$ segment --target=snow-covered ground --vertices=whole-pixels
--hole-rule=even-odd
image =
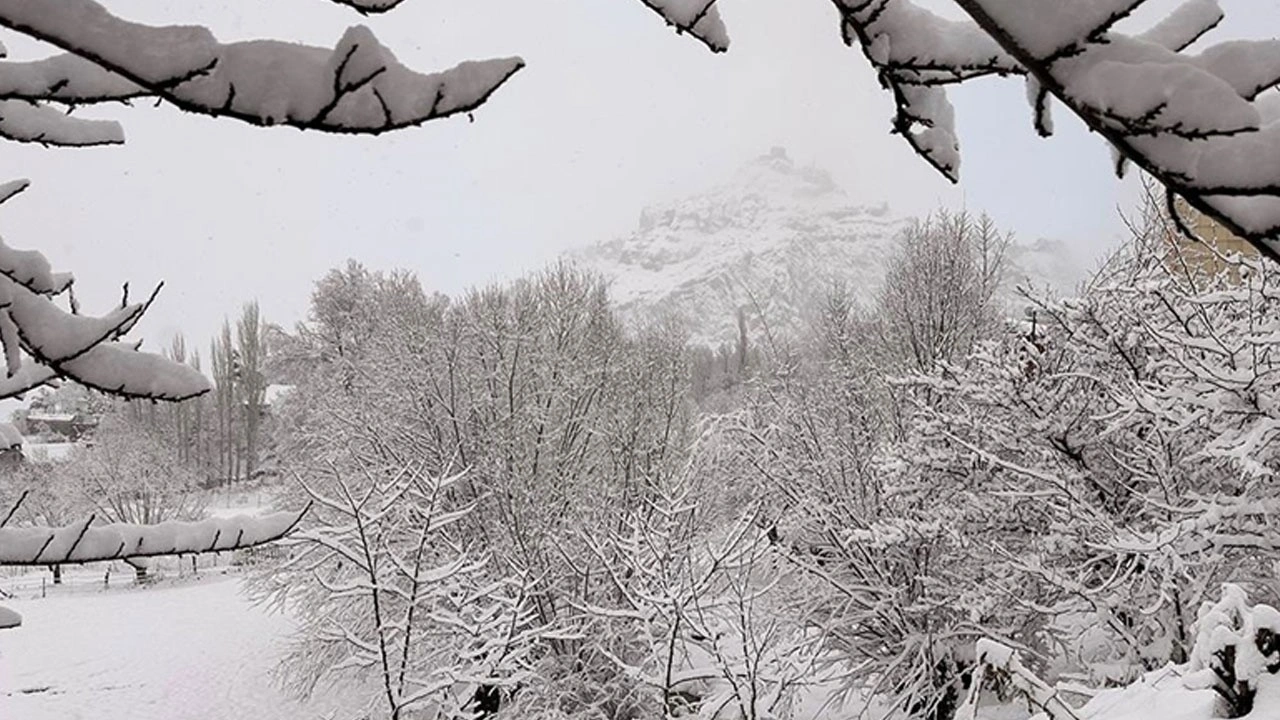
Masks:
[[[350,699],[320,696],[303,703],[288,696],[275,685],[270,671],[279,664],[291,619],[252,605],[240,592],[240,580],[234,575],[218,575],[192,583],[142,589],[127,587],[106,591],[51,594],[48,598],[5,601],[24,616],[24,626],[0,633],[0,718],[30,720],[245,720],[261,718],[276,720],[335,720],[360,717]]]

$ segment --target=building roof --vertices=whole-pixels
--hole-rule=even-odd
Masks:
[[[75,421],[77,417],[74,413],[57,413],[35,412],[29,412],[26,418],[28,422],[63,423],[70,423]]]

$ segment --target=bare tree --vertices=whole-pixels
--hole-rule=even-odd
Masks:
[[[699,497],[709,495],[687,472],[660,482],[646,502],[627,515],[622,529],[608,533],[584,532],[594,571],[605,579],[609,592],[600,594],[598,604],[584,605],[585,634],[595,638],[594,651],[608,658],[622,676],[640,685],[631,708],[600,708],[612,717],[681,717],[686,715],[743,720],[783,717],[793,692],[815,675],[824,640],[820,633],[807,633],[797,614],[786,612],[788,591],[795,588],[792,568],[783,562],[768,534],[761,531],[759,505],[721,526],[716,513],[702,507]]]
[[[303,626],[287,675],[294,686],[307,693],[323,679],[364,672],[375,678],[380,691],[375,702],[394,720],[428,712],[438,718],[473,718],[485,693],[515,687],[528,674],[532,642],[536,636],[527,588],[493,577],[486,552],[472,547],[458,527],[476,505],[454,506],[450,499],[461,476],[427,476],[421,462],[401,467],[388,466],[365,446],[353,444],[298,477],[317,509],[293,542],[296,550],[286,562],[257,578],[258,589],[281,604],[295,600]]]
[[[976,343],[999,328],[1001,310],[997,293],[1006,279],[1005,257],[1012,236],[998,232],[989,216],[972,217],[966,212],[952,213],[943,210],[912,224],[900,235],[898,251],[888,259],[875,317],[880,324],[880,341],[888,353],[890,362],[922,370],[965,356]]]

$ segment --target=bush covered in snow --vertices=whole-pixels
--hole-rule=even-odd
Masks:
[[[1280,711],[1280,611],[1267,604],[1250,605],[1243,590],[1237,584],[1222,585],[1217,601],[1206,601],[1199,607],[1193,629],[1195,637],[1189,659],[1181,664],[1170,663],[1146,673],[1126,687],[1101,691],[1077,710],[1059,692],[1027,669],[1017,651],[987,639],[977,643],[978,677],[957,717],[966,720],[977,717],[984,691],[991,681],[1002,682],[1016,689],[1039,720],[1108,720],[1138,717],[1177,720],[1208,720],[1212,718],[1270,718]]]

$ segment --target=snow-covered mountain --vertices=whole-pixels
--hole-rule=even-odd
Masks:
[[[893,249],[897,235],[910,219],[893,214],[886,204],[861,205],[847,195],[823,169],[796,164],[781,147],[742,166],[728,181],[687,198],[644,208],[638,226],[630,235],[596,244],[571,253],[572,260],[609,278],[613,297],[625,314],[639,314],[654,309],[671,309],[687,317],[698,340],[715,344],[736,338],[740,308],[756,334],[766,323],[772,332],[784,332],[799,327],[815,302],[839,282],[860,300],[871,301],[881,281],[883,260]],[[1015,262],[1027,266],[1033,279],[1044,285],[1043,270],[1061,270],[1064,247],[1051,242],[1015,249]]]

